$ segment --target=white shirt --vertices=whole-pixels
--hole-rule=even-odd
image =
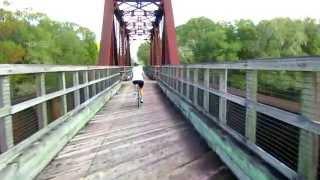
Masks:
[[[135,68],[134,66],[132,70],[133,78],[132,76],[132,81],[142,81],[144,80],[143,76],[144,72],[143,71],[143,67],[141,66],[135,66]]]

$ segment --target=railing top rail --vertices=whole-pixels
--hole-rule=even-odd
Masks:
[[[216,69],[230,69],[253,70],[276,70],[299,71],[320,71],[320,57],[297,57],[293,58],[284,58],[274,59],[254,60],[256,59],[245,61],[236,62],[214,63],[201,64],[181,65],[171,65],[161,66],[164,67],[178,67],[200,68],[207,69],[205,68]]]
[[[45,73],[52,72],[68,72],[81,71],[94,70],[113,69],[124,67],[125,66],[88,66],[68,65],[41,65],[19,64],[1,64],[0,67],[0,76],[10,75],[21,74],[27,74],[42,73],[47,72]]]

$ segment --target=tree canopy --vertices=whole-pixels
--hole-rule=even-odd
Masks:
[[[208,62],[234,61],[247,59],[264,58],[275,58],[297,56],[309,56],[320,55],[320,25],[315,19],[294,20],[287,18],[277,18],[270,20],[265,20],[256,24],[249,20],[241,20],[233,22],[216,22],[204,17],[190,19],[186,24],[176,27],[179,52],[182,63],[186,64]],[[143,52],[147,53],[142,45],[139,58],[143,56]]]
[[[148,42],[144,42],[146,43],[142,43],[139,48],[137,56],[138,56],[138,58],[139,62],[145,65],[149,65],[150,53],[150,43]]]
[[[39,13],[35,13],[29,10],[19,11],[13,12],[2,9],[0,9],[0,63],[21,64],[76,64],[91,65],[96,64],[98,49],[95,40],[95,34],[86,28],[73,23],[53,21],[44,14]]]

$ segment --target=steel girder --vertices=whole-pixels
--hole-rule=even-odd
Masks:
[[[101,40],[99,65],[131,65],[130,50],[130,40],[142,39],[150,41],[150,65],[175,64],[179,64],[178,50],[176,43],[176,35],[173,16],[171,0],[105,0],[104,16]],[[162,29],[162,38],[160,38],[160,32]]]

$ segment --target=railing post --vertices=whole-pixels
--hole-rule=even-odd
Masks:
[[[183,92],[183,84],[181,80],[183,79],[183,70],[182,72],[183,68],[180,67],[178,68],[179,74],[178,80],[179,79],[178,81],[180,85],[179,90],[179,94],[181,94],[182,96]]]
[[[96,94],[99,94],[101,92],[102,86],[101,88],[101,83],[100,82],[95,84],[96,88]],[[98,76],[96,76],[96,80],[100,80],[101,76],[100,74],[100,70],[96,70],[97,72],[95,73],[98,73]],[[121,80],[121,75],[120,78]]]
[[[173,83],[173,69],[170,65],[168,68],[169,81],[168,83],[174,90]]]
[[[194,101],[194,105],[198,107],[198,87],[195,85],[199,85],[199,77],[198,79],[199,75],[199,69],[197,68],[195,69],[194,70],[194,76],[193,78],[194,82],[193,80],[194,88],[194,98],[193,96]]]
[[[47,104],[47,102],[44,102],[40,104],[39,104],[37,108],[38,121],[39,129],[46,127],[48,124]],[[37,93],[37,97],[40,97],[46,95],[46,90],[45,77],[45,73],[38,73],[40,74],[36,74],[36,79]]]
[[[190,73],[190,69],[187,65],[186,67],[186,70],[187,74],[186,72],[187,77],[186,78],[186,82],[188,82],[186,89],[187,93],[186,91],[186,98],[189,102],[190,92],[190,85],[189,85],[191,82]]]
[[[209,107],[210,101],[209,103],[210,93],[209,91],[210,87],[210,69],[205,69],[204,72],[204,86],[207,90],[204,91],[204,98],[203,96],[204,100],[203,98],[204,106],[204,108],[206,112],[209,112]]]
[[[178,70],[177,72],[177,67],[175,67],[173,68],[174,82],[174,87],[176,91],[180,91],[178,89],[178,80],[177,82],[178,72],[177,74]]]
[[[227,106],[227,102],[226,98],[222,97],[220,97],[219,102],[219,120],[220,120],[222,124],[226,125],[226,121]],[[228,71],[226,68],[225,70],[219,71],[219,91],[223,93],[227,93],[227,81]]]
[[[86,101],[90,98],[89,95],[89,88],[87,85],[84,89],[84,91],[85,101]],[[84,75],[83,73],[83,78],[84,84],[88,84],[88,71],[83,71]]]
[[[94,97],[97,93],[96,89],[97,91],[96,84],[93,84],[92,87],[92,93]],[[93,77],[93,81],[96,80],[96,71],[94,70],[92,70],[93,75],[92,79]]]
[[[61,98],[62,103],[61,110],[61,114],[63,114],[63,115],[67,113],[68,112],[67,107],[67,96],[65,95],[64,94]],[[65,72],[61,72],[60,79],[60,85],[62,90],[65,91],[66,89],[66,74]]]
[[[10,115],[0,119],[0,152],[4,152],[11,148],[14,144],[13,137],[12,120],[12,116]],[[11,105],[10,85],[10,81],[9,76],[0,77],[0,108],[4,107],[8,107],[8,109]]]
[[[298,172],[304,179],[313,180],[317,180],[317,172],[319,157],[319,136],[314,133],[301,129],[300,132],[299,149]],[[301,103],[302,104],[301,113],[304,117],[314,121],[320,121],[320,112],[319,114],[320,106],[320,72],[304,72],[304,77],[302,94]]]
[[[75,108],[79,106],[80,104],[80,90],[76,90],[75,92],[74,90],[74,102]],[[79,72],[74,72],[73,75],[73,85],[74,87],[78,87],[79,85]]]
[[[245,132],[246,136],[251,142],[255,143],[256,139],[256,121],[257,115],[255,106],[251,104],[252,103],[256,103],[257,101],[257,88],[258,84],[257,71],[255,70],[248,70],[246,73],[246,96],[247,100],[251,102],[250,105],[246,107],[246,119]]]

